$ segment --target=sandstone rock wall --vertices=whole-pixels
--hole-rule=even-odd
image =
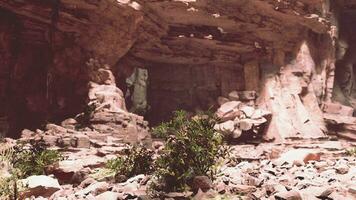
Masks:
[[[150,0],[88,0],[78,1],[68,0],[46,1],[32,0],[24,1],[2,0],[0,4],[1,61],[0,88],[1,104],[5,105],[0,114],[9,120],[12,134],[18,129],[35,127],[47,120],[54,121],[80,112],[86,104],[89,77],[86,63],[91,57],[111,66],[119,88],[125,92],[127,86],[125,81],[133,72],[135,68],[146,68],[148,72],[148,103],[150,108],[146,117],[153,123],[169,118],[172,111],[178,109],[186,109],[191,111],[204,110],[215,104],[218,96],[225,96],[233,90],[257,90],[263,100],[263,105],[269,104],[272,97],[263,92],[270,87],[277,95],[275,100],[283,103],[282,107],[267,106],[278,116],[278,109],[284,110],[293,127],[309,122],[318,135],[322,135],[324,128],[319,107],[323,101],[330,101],[334,84],[335,57],[340,19],[345,16],[346,11],[352,11],[355,5],[354,1],[284,0],[235,0],[231,1],[199,0],[156,1]],[[271,86],[269,81],[271,77],[277,86]],[[307,131],[296,131],[302,135],[308,135]],[[289,113],[290,103],[295,111]],[[303,117],[296,117],[293,112],[299,113]],[[301,112],[307,113],[306,120]],[[300,129],[310,129],[309,125]]]
[[[1,63],[1,82],[0,86],[2,111],[0,115],[8,117],[8,122],[12,128],[11,134],[15,135],[23,128],[36,128],[47,120],[52,121],[60,120],[66,117],[74,115],[82,111],[88,92],[88,70],[85,63],[91,58],[97,58],[108,64],[113,65],[130,49],[136,38],[133,34],[138,34],[138,28],[143,16],[130,5],[115,1],[108,0],[100,1],[75,1],[71,0],[49,1],[32,0],[28,1],[19,1],[5,0],[0,2],[1,24]]]

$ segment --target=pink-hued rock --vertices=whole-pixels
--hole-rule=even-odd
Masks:
[[[45,197],[49,197],[57,191],[61,189],[61,187],[58,182],[59,181],[51,177],[43,175],[38,175],[40,176],[31,176],[27,178],[22,180],[23,185],[25,185],[25,191],[21,192],[21,197],[24,198],[33,196],[37,197],[40,196]]]
[[[235,117],[239,115],[239,111],[238,108],[241,102],[237,101],[229,101],[220,106],[216,113],[217,117],[223,120],[224,121],[226,121],[230,119],[234,119]]]
[[[349,186],[348,191],[349,192],[354,195],[356,196],[356,184],[352,184],[354,185]]]
[[[233,91],[229,93],[228,96],[229,100],[232,101],[239,101],[240,99],[239,95],[237,91]]]
[[[98,195],[102,193],[107,191],[109,188],[109,184],[105,182],[96,182],[91,184],[85,188],[77,192],[76,193],[77,196],[81,197],[85,196],[89,194],[96,195]]]
[[[323,104],[322,109],[325,113],[332,114],[340,115],[345,116],[350,116],[352,117],[354,112],[354,108],[353,107],[345,106],[339,103],[335,103],[327,102]]]
[[[239,99],[243,101],[254,100],[257,98],[257,94],[256,91],[238,91],[237,93],[239,97]]]
[[[68,118],[61,122],[61,126],[68,129],[72,129],[74,130],[76,125],[78,124],[77,120],[76,120],[72,118]]]
[[[96,196],[95,197],[96,200],[115,200],[119,199],[122,195],[121,194],[116,192],[107,191],[105,192],[100,194]]]
[[[90,140],[88,136],[83,134],[76,134],[74,137],[74,139],[75,147],[80,148],[90,148]]]
[[[273,140],[277,142],[282,142],[288,138],[320,138],[325,137],[326,128],[323,118],[323,114],[319,106],[313,83],[310,77],[313,72],[315,65],[310,52],[310,46],[305,42],[300,45],[295,62],[295,63],[280,67],[280,74],[271,75],[270,77],[266,76],[264,87],[258,100],[258,106],[272,112],[272,118],[264,138],[268,140]]]
[[[298,191],[294,190],[290,190],[292,191],[282,192],[278,193],[273,196],[277,199],[284,200],[302,200],[302,196],[301,195]]]
[[[194,191],[198,191],[200,189],[204,192],[205,192],[212,188],[213,186],[213,184],[210,178],[206,176],[196,176],[195,178],[194,176],[192,183],[191,182],[191,186],[193,190]]]
[[[235,128],[235,124],[234,121],[230,120],[225,122],[224,122],[220,124],[216,124],[214,127],[214,129],[218,131],[228,135],[233,132]]]
[[[280,155],[280,157],[275,161],[279,164],[287,163],[292,164],[299,165],[303,165],[308,163],[308,161],[319,161],[320,159],[320,152],[310,149],[292,149]]]

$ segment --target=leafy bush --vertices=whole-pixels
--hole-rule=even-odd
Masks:
[[[212,178],[215,172],[214,170],[214,166],[218,158],[224,156],[226,152],[221,148],[222,142],[222,136],[214,131],[214,127],[216,120],[210,115],[200,115],[196,116],[191,119],[186,118],[187,114],[183,111],[176,112],[176,113],[174,120],[163,126],[167,126],[167,134],[174,134],[168,138],[168,139],[162,155],[156,160],[155,165],[156,171],[155,175],[157,182],[152,185],[154,190],[162,190],[166,192],[175,191],[182,191],[186,189],[190,181],[196,176],[204,175]]]
[[[115,177],[116,177],[118,181],[124,181],[124,179],[133,176],[141,174],[147,174],[151,172],[152,172],[153,154],[153,152],[142,146],[135,146],[128,149],[123,157],[119,157],[108,161],[106,165],[106,168],[110,169],[115,173]]]
[[[89,125],[90,124],[90,120],[92,119],[94,112],[97,107],[98,106],[94,103],[90,103],[84,107],[84,109],[83,113],[77,116],[77,121],[79,122],[76,128],[78,129],[83,128]]]
[[[24,185],[20,180],[19,182],[19,178],[14,175],[10,175],[12,176],[4,177],[0,176],[0,199],[3,200],[10,200],[19,199],[18,197],[20,193],[24,191],[26,189],[27,185]]]
[[[13,176],[9,176],[11,177],[0,177],[0,199],[9,200],[13,199],[17,199],[17,193],[18,195],[17,188],[17,179]]]
[[[52,150],[48,150],[43,140],[38,141],[32,141],[30,146],[26,146],[24,143],[20,143],[14,146],[6,143],[1,143],[0,150],[0,170],[0,199],[17,199],[17,195],[24,186],[19,183],[18,180],[25,177],[32,175],[38,175],[45,174],[46,167],[58,161],[62,158],[61,154],[57,151]]]
[[[43,140],[39,140],[41,141],[32,142],[32,145],[27,149],[24,144],[20,144],[14,147],[15,152],[11,161],[12,165],[18,172],[17,176],[20,178],[24,178],[33,175],[40,175],[45,174],[46,167],[53,164],[58,161],[63,159],[62,155],[56,150],[48,150]]]
[[[176,110],[173,114],[173,119],[167,122],[164,122],[157,126],[152,129],[152,136],[158,138],[169,139],[167,138],[171,135],[174,135],[177,130],[184,124],[189,120],[189,119],[186,112],[181,110],[177,111]]]

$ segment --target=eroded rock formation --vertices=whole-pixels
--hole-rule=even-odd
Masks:
[[[89,79],[86,63],[90,58],[99,58],[109,65],[114,65],[130,48],[136,39],[135,35],[139,32],[139,25],[143,18],[141,14],[129,5],[108,0],[102,1],[73,1],[69,0],[53,1],[40,1],[36,0],[26,1],[18,1],[6,0],[0,2],[1,12],[1,47],[1,99],[1,116],[5,116],[11,128],[10,133],[14,136],[18,135],[19,131],[24,128],[36,128],[46,121],[56,121],[76,114],[82,111],[88,92],[87,86]]]
[[[267,138],[304,137],[322,137],[326,131],[320,108],[323,103],[336,99],[352,106],[352,97],[351,93],[353,82],[352,61],[352,28],[348,28],[354,7],[354,1],[285,0],[227,1],[199,0],[156,1],[108,0],[95,1],[91,0],[78,1],[68,0],[46,1],[33,0],[25,1],[3,0],[0,4],[1,61],[1,104],[5,105],[1,110],[3,129],[14,136],[23,128],[35,128],[45,121],[58,121],[81,112],[86,104],[90,71],[85,63],[91,58],[97,59],[111,67],[116,84],[125,94],[128,86],[125,81],[137,69],[146,69],[148,74],[147,99],[144,103],[145,116],[153,125],[170,117],[172,110],[185,109],[193,112],[217,106],[216,97],[226,96],[232,91],[256,91],[259,97],[259,104],[273,113],[271,130],[286,129],[282,133]],[[343,43],[348,49],[344,55],[339,56]],[[104,84],[99,86],[91,86],[91,92],[95,88],[112,87]],[[341,83],[346,75],[351,78],[346,85]],[[337,84],[334,84],[335,62],[337,69]],[[100,73],[104,76],[108,75],[104,69]],[[121,104],[110,107],[123,108]],[[129,106],[138,102],[127,102]],[[310,135],[308,130],[312,130],[314,136]],[[279,127],[282,121],[285,127]],[[343,71],[349,71],[348,75]]]
[[[23,197],[58,199],[148,199],[154,176],[141,174],[134,177],[117,177],[101,171],[111,158],[125,156],[129,144],[143,143],[152,150],[153,160],[165,153],[165,141],[151,141],[147,119],[153,125],[170,118],[171,112],[181,108],[191,112],[212,109],[220,119],[214,128],[239,145],[225,142],[221,149],[228,146],[232,155],[219,159],[214,181],[207,176],[192,174],[193,192],[162,193],[162,198],[183,199],[237,198],[242,199],[354,199],[356,192],[355,178],[356,166],[355,152],[356,128],[356,119],[353,115],[355,105],[355,29],[352,25],[356,18],[356,0],[127,0],[0,0],[0,136],[16,137],[21,133],[20,140],[2,138],[0,152],[8,152],[19,140],[28,146],[34,141],[42,142],[50,148],[59,150],[65,158],[43,170],[48,176],[31,176],[24,180],[30,186],[19,192]],[[12,172],[10,163],[1,162],[0,176],[8,177]],[[202,146],[193,146],[200,154]],[[273,141],[277,144],[259,141]]]

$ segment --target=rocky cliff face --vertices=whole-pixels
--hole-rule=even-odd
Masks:
[[[160,1],[146,0],[142,1],[120,0],[85,0],[81,1],[65,0],[42,1],[36,0],[1,0],[0,5],[0,40],[1,50],[0,99],[2,107],[0,113],[5,124],[9,124],[10,133],[14,134],[21,128],[35,128],[46,120],[55,121],[81,112],[87,98],[89,75],[86,63],[91,57],[110,65],[116,79],[116,83],[125,94],[128,90],[125,80],[131,75],[135,68],[144,68],[148,70],[147,102],[150,105],[145,117],[153,124],[170,117],[171,111],[179,109],[194,111],[204,110],[216,105],[217,96],[227,96],[232,90],[256,90],[260,95],[258,104],[274,113],[271,123],[272,138],[281,138],[298,134],[305,136],[310,135],[308,130],[314,130],[315,137],[323,136],[325,130],[319,105],[331,100],[334,83],[335,62],[337,58],[335,54],[339,35],[346,34],[350,45],[352,30],[346,26],[349,22],[344,22],[352,12],[355,5],[354,1],[290,0],[241,0],[237,1],[193,0]],[[288,136],[278,132],[287,127],[289,131]],[[341,90],[338,94],[345,94],[345,86],[341,86]],[[342,70],[337,77],[344,76]]]
[[[0,1],[1,13],[1,44],[2,48],[1,59],[1,103],[2,107],[1,115],[8,118],[12,135],[25,127],[34,128],[47,120],[53,121],[78,113],[83,109],[88,91],[88,70],[85,63],[91,58],[97,58],[108,64],[113,65],[130,49],[136,39],[142,14],[127,5],[111,1],[11,1]]]

